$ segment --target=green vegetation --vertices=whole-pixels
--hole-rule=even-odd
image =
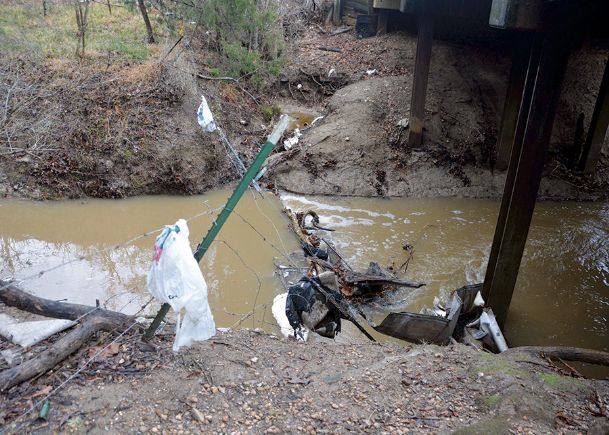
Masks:
[[[562,376],[555,374],[545,374],[545,373],[540,375],[541,379],[545,382],[551,386],[555,386],[560,380]]]
[[[265,75],[278,75],[282,65],[281,54],[284,45],[283,30],[276,15],[270,8],[255,0],[208,0],[204,2],[199,2],[201,13],[193,9],[189,14],[201,16],[205,25],[210,31],[213,39],[212,46],[223,56],[220,67],[223,74],[235,77],[250,76],[252,83],[260,89],[264,84]]]
[[[481,400],[482,404],[488,408],[493,408],[500,402],[501,396],[498,394],[493,394],[493,395],[482,397]]]
[[[245,77],[258,89],[263,88],[269,76],[277,76],[283,65],[281,54],[284,48],[283,28],[273,9],[274,2],[262,2],[255,0],[196,0],[192,2],[169,3],[152,1],[149,7],[155,33],[174,37],[197,30],[192,37],[200,40],[219,55],[210,65],[210,75],[217,76]],[[46,17],[41,3],[9,1],[0,8],[0,51],[9,57],[13,55],[27,55],[34,59],[73,57],[76,51],[79,32],[74,3],[48,1]],[[112,2],[112,14],[105,4],[89,2],[86,24],[84,57],[91,59],[103,58],[110,54],[130,60],[145,60],[150,54],[151,46],[146,43],[147,36],[144,23],[134,0],[120,0]]]
[[[269,122],[276,116],[277,116],[281,114],[281,110],[278,106],[274,105],[265,105],[261,106],[261,111],[264,117],[265,121]]]
[[[591,391],[590,388],[578,379],[559,375],[560,374],[547,373],[543,373],[539,375],[541,380],[553,389],[561,391],[579,392],[588,393]]]
[[[0,10],[0,51],[5,55],[31,55],[38,58],[73,56],[76,50],[77,38],[77,28],[74,8],[71,3],[53,4],[44,18],[41,3],[14,4],[3,4]],[[111,16],[105,4],[91,3],[89,12],[88,27],[86,35],[86,56],[114,54],[133,60],[142,60],[148,57],[149,51],[146,41],[146,31],[141,17],[137,11],[126,7],[113,7]]]
[[[530,373],[518,367],[508,359],[495,354],[485,353],[481,353],[479,365],[477,367],[473,367],[470,371],[471,375],[475,376],[479,372],[490,375],[519,376],[523,379],[527,379],[531,377]]]

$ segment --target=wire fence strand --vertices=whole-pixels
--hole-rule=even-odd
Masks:
[[[153,230],[148,231],[133,237],[121,243],[92,251],[86,254],[57,264],[48,268],[26,276],[18,279],[10,278],[7,280],[10,282],[0,287],[0,291],[4,290],[14,284],[19,285],[30,280],[41,277],[48,273],[78,262],[95,257],[104,253],[120,249],[129,246],[137,241],[161,232],[166,227],[164,226]],[[199,213],[186,219],[188,223],[203,216],[212,214],[222,209],[222,207],[217,207],[219,208],[210,209],[204,212]]]

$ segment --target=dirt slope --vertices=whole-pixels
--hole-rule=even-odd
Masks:
[[[601,433],[609,427],[607,404],[609,383],[566,377],[553,370],[545,361],[518,354],[509,357],[477,352],[462,345],[448,347],[384,344],[329,345],[322,343],[299,343],[248,330],[226,333],[174,355],[170,351],[172,336],[154,339],[152,348],[130,339],[112,356],[89,367],[82,376],[51,399],[52,409],[48,423],[26,419],[28,429],[43,433],[55,431],[142,433],[342,433],[351,432],[382,433],[404,433],[408,432],[445,433],[459,430],[463,433]],[[16,431],[16,426],[6,425],[9,434]]]
[[[85,196],[109,198],[159,193],[196,194],[232,181],[237,177],[216,135],[204,134],[197,123],[197,108],[204,94],[230,137],[236,125],[239,130],[239,143],[246,161],[252,156],[266,129],[260,127],[254,103],[232,85],[221,82],[197,80],[196,75],[200,70],[189,52],[160,62],[153,60],[134,64],[119,62],[107,67],[94,58],[80,63],[73,60],[51,60],[41,66],[28,61],[1,64],[0,68],[8,79],[20,86],[28,86],[29,92],[22,92],[13,97],[14,110],[8,126],[13,134],[11,144],[0,142],[8,152],[0,153],[0,196],[46,199],[76,198]],[[242,126],[239,122],[242,111],[253,111],[251,128]],[[31,148],[33,140],[40,141],[40,148]]]
[[[434,41],[423,146],[416,150],[407,147],[409,106],[416,41],[412,34],[398,33],[360,40],[350,31],[333,37],[329,29],[323,33],[312,24],[286,49],[286,64],[279,78],[258,92],[246,83],[197,78],[198,73],[209,74],[215,57],[203,47],[191,47],[160,61],[153,59],[140,64],[94,58],[80,63],[73,60],[51,60],[40,66],[24,61],[0,63],[5,89],[18,89],[11,94],[10,134],[0,134],[0,176],[0,196],[52,199],[83,197],[119,197],[157,193],[194,194],[232,182],[238,177],[216,135],[204,135],[194,117],[202,94],[206,95],[219,124],[225,129],[247,165],[253,158],[273,123],[264,120],[262,106],[297,106],[326,115],[323,120],[305,132],[298,149],[274,156],[267,181],[281,188],[301,193],[377,196],[435,196],[500,197],[505,173],[493,171],[494,149],[510,63],[508,56],[497,48]],[[607,52],[589,48],[573,53],[561,99],[540,196],[547,199],[595,199],[609,196],[609,149],[607,145],[595,176],[582,177],[565,168],[580,114],[587,129]],[[259,106],[252,99],[252,92],[258,96]],[[320,47],[341,50],[324,52]]]
[[[313,70],[319,75],[338,64],[337,73],[356,81],[336,91],[328,100],[325,119],[303,134],[301,147],[287,158],[277,158],[272,178],[279,187],[296,192],[307,193],[375,196],[435,196],[498,197],[502,194],[505,172],[493,171],[495,140],[501,115],[510,63],[506,55],[491,49],[434,41],[431,70],[428,89],[424,143],[418,150],[407,146],[407,129],[416,39],[406,34],[387,35],[360,42],[347,34],[335,37],[316,36],[315,44],[301,44],[299,54],[304,59],[290,70],[303,70],[303,62],[310,74]],[[572,144],[577,116],[581,113],[589,120],[606,55],[602,50],[586,50],[572,55],[552,138],[546,176],[540,189],[540,197],[548,199],[592,199],[607,196],[609,155],[605,155],[595,176],[580,177],[565,169],[561,152]],[[342,53],[310,54],[320,45],[342,46]],[[377,69],[371,76],[365,72],[370,69]],[[354,59],[346,65],[345,58]]]

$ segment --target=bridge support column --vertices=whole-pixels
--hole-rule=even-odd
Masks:
[[[524,87],[531,55],[532,43],[533,37],[527,33],[523,35],[518,35],[520,39],[514,47],[508,87],[506,94],[496,150],[495,168],[501,170],[507,169],[510,157],[512,147],[515,137],[516,126],[523,97]]]
[[[500,326],[504,327],[512,297],[535,205],[562,83],[568,60],[569,45],[564,43],[570,39],[565,36],[567,29],[567,13],[552,21],[552,26],[543,37],[539,59],[534,59],[535,55],[533,49],[525,82],[524,101],[520,108],[501,207],[486,275],[483,288],[483,295],[487,304],[493,308]],[[530,102],[526,101],[527,88],[531,93]]]
[[[593,173],[602,148],[609,124],[609,58],[605,68],[598,95],[592,117],[589,130],[579,164],[577,168],[585,173]]]
[[[428,78],[429,74],[433,36],[433,23],[432,8],[429,1],[424,1],[421,6],[421,10],[418,16],[418,27],[417,46],[410,111],[408,145],[411,147],[417,147],[421,145],[422,139],[423,126],[425,115],[425,104]]]

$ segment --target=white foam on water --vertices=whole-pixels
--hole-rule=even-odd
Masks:
[[[288,194],[281,194],[280,199],[285,202],[289,201],[298,202],[305,205],[313,206],[317,209],[321,210],[341,212],[350,212],[363,213],[371,217],[386,217],[390,219],[394,219],[395,215],[388,213],[381,213],[359,208],[352,208],[341,206],[327,204],[305,198],[307,197]]]

